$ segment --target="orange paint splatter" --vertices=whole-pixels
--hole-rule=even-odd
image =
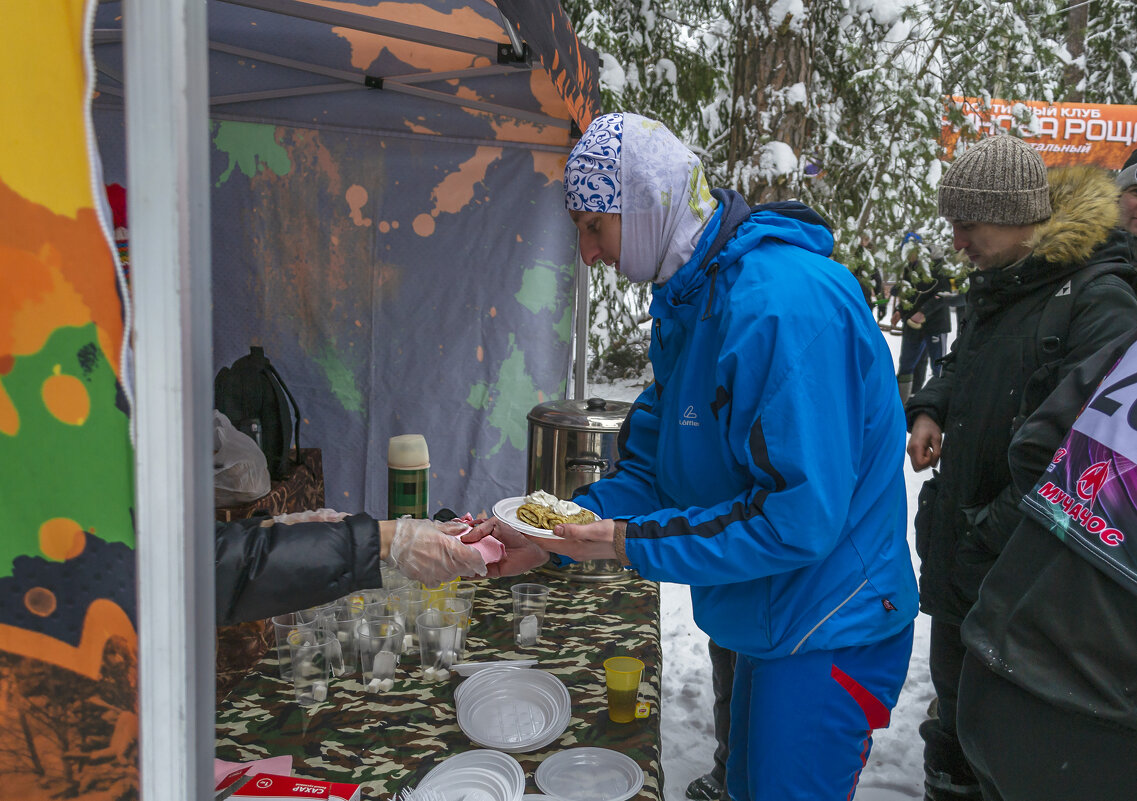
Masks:
[[[54,613],[57,606],[57,601],[54,593],[44,587],[33,587],[24,594],[24,603],[29,612],[39,617],[47,617]]]
[[[413,229],[415,233],[424,238],[432,235],[435,230],[435,223],[433,217],[429,214],[424,213],[416,216],[412,224]]]
[[[478,147],[471,159],[462,163],[456,171],[449,174],[431,193],[436,212],[458,213],[473,200],[475,186],[484,181],[488,167],[502,156],[502,147]]]
[[[91,397],[82,382],[73,376],[60,372],[58,363],[52,373],[39,392],[43,397],[43,404],[56,419],[71,426],[82,426],[86,421],[86,415],[91,414]]]
[[[336,2],[336,0],[306,0],[311,4],[435,30],[495,41],[502,37],[501,25],[469,8],[458,8],[446,13],[433,9],[422,3],[378,2],[369,7],[355,3]],[[351,48],[351,64],[360,70],[367,71],[385,50],[401,62],[412,66],[410,72],[429,71],[446,71],[485,64],[485,59],[446,48],[441,48],[346,28],[332,27],[333,32],[347,41]]]
[[[86,533],[76,521],[68,518],[54,518],[44,522],[39,528],[38,535],[40,550],[49,559],[60,562],[66,561],[76,557],[83,552],[86,544]]]
[[[388,233],[391,229],[391,224],[386,221],[381,221],[378,225],[378,230],[382,233]]]
[[[365,227],[371,226],[372,220],[368,217],[364,217],[362,210],[363,206],[368,202],[368,194],[365,188],[356,183],[349,187],[345,193],[345,198],[351,211],[350,217],[356,226]]]
[[[491,307],[489,311],[489,316],[492,318],[496,317],[496,307]]]
[[[354,321],[354,325],[357,327],[362,327],[361,321],[357,319],[357,320]]]
[[[568,156],[542,151],[531,151],[533,160],[534,172],[540,175],[544,175],[547,181],[546,186],[555,182],[563,181],[565,166]]]
[[[45,381],[41,389],[41,393],[45,406],[49,412],[63,423],[71,425],[84,425],[90,411],[90,398],[84,383],[77,378],[60,372],[60,365],[55,365],[54,374]]]
[[[476,359],[479,363],[484,361],[484,347],[480,345],[476,349]]]

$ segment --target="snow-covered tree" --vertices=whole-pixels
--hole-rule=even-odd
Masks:
[[[964,140],[982,135],[947,98],[964,95],[988,104],[991,99],[1133,103],[1137,90],[1137,2],[1125,0],[827,0],[563,0],[582,40],[601,52],[605,109],[634,111],[662,120],[703,157],[712,182],[738,189],[753,203],[797,197],[827,216],[835,231],[837,260],[864,259],[860,244],[866,235],[874,262],[895,279],[906,234],[919,233],[924,243],[950,249],[947,226],[936,214],[936,189],[946,164],[939,141],[943,118],[963,127]],[[602,352],[608,339],[622,341],[646,312],[646,287],[631,287],[595,272],[594,312],[609,328],[594,334],[594,352]],[[1024,136],[1032,126],[1029,107],[1019,106],[1011,133]],[[948,258],[962,272],[964,264]]]

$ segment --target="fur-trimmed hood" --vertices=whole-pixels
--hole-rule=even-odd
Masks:
[[[1096,249],[1109,238],[1119,219],[1118,198],[1119,192],[1111,175],[1101,168],[1090,166],[1053,167],[1048,173],[1052,216],[1037,227],[1029,243],[1034,257],[1043,261],[1062,264],[1084,264]]]

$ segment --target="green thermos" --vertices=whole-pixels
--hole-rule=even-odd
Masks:
[[[393,519],[408,515],[414,518],[428,518],[428,478],[430,465],[427,445],[423,436],[418,434],[393,436],[389,441],[388,458],[388,518]]]

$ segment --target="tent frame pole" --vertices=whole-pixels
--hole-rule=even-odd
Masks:
[[[589,295],[590,269],[582,260],[578,248],[576,261],[575,330],[573,366],[573,393],[571,397],[575,399],[583,399],[586,391],[588,334],[590,322]]]
[[[206,4],[198,0],[125,0],[124,7],[126,150],[135,331],[135,482],[139,649],[140,737],[140,797],[146,801],[207,801],[212,799],[212,763],[215,737],[214,610],[214,547],[211,398],[212,372]]]

